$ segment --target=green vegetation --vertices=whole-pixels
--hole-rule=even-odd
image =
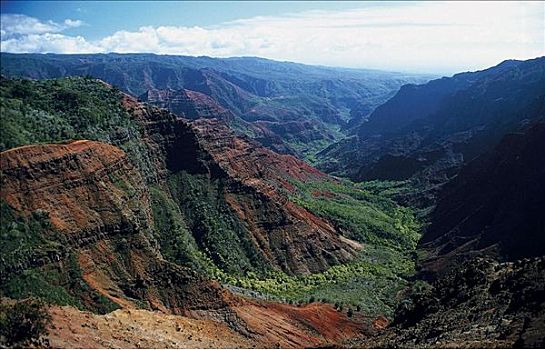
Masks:
[[[288,144],[296,151],[304,157],[302,158],[310,164],[316,164],[318,161],[316,154],[326,148],[333,143],[339,139],[329,140],[322,139],[318,140],[312,141],[306,143],[293,141]]]
[[[410,190],[408,183],[392,182],[375,182],[356,184],[346,181],[292,182],[297,191],[287,194],[293,202],[328,220],[346,237],[361,243],[364,247],[358,257],[349,263],[332,267],[326,271],[305,276],[290,276],[273,268],[261,255],[250,241],[246,226],[225,200],[225,191],[231,192],[223,180],[182,171],[169,174],[165,185],[149,185],[156,236],[165,259],[202,271],[228,285],[259,292],[266,297],[298,304],[315,301],[337,303],[339,309],[391,314],[397,293],[406,285],[406,280],[414,271],[413,253],[421,227],[413,211],[396,203],[395,197]],[[155,173],[146,148],[141,139],[141,130],[121,106],[119,92],[89,78],[65,78],[56,80],[35,81],[2,79],[0,87],[3,126],[0,132],[0,150],[31,143],[64,141],[72,139],[93,139],[111,143],[124,149],[145,178]],[[117,306],[96,293],[83,281],[75,258],[67,252],[64,237],[51,228],[47,212],[37,211],[26,217],[18,217],[7,204],[1,202],[1,232],[3,244],[1,248],[2,295],[13,298],[40,297],[52,303],[80,307],[82,298],[95,311],[106,312]],[[61,270],[55,262],[38,268],[27,262],[41,258],[53,261],[58,258],[66,264]],[[135,190],[131,185],[113,177],[112,181],[129,195]],[[14,266],[23,266],[23,272],[13,276],[6,273]],[[323,143],[309,146],[321,148]]]
[[[75,257],[66,252],[67,243],[65,237],[53,229],[47,213],[43,211],[37,211],[26,217],[16,215],[13,209],[4,201],[0,200],[1,215],[0,220],[0,226],[3,243],[0,247],[2,258],[0,266],[1,278],[0,295],[15,299],[34,297],[59,305],[71,305],[85,310],[81,297],[85,296],[90,300],[91,310],[100,313],[106,313],[115,310],[118,306],[93,290],[83,281],[81,272]],[[41,267],[33,267],[33,262],[42,260],[54,262]],[[56,263],[59,259],[64,263],[63,269]],[[19,270],[22,266],[24,271],[13,274],[13,270]]]
[[[63,252],[63,248],[66,243],[64,237],[52,229],[47,211],[37,210],[27,217],[18,216],[15,212],[5,201],[0,199],[0,232],[2,240],[0,247],[0,253],[2,257],[0,267],[0,271],[4,277],[12,266],[23,265],[32,260],[43,258]]]
[[[0,294],[13,299],[22,299],[32,297],[39,298],[50,303],[57,305],[70,305],[82,310],[89,310],[101,314],[106,314],[118,308],[118,305],[114,303],[88,286],[82,277],[81,271],[74,256],[71,254],[65,262],[67,266],[62,267],[56,264],[46,265],[42,267],[30,268],[8,279],[2,286],[0,290]],[[84,298],[86,301],[85,305],[83,302]]]
[[[397,303],[396,295],[408,284],[407,279],[414,274],[414,249],[419,236],[420,226],[410,209],[398,205],[389,197],[397,193],[393,186],[400,186],[396,183],[384,184],[381,191],[369,191],[366,184],[353,184],[349,182],[328,182],[294,183],[298,189],[292,200],[334,223],[347,237],[363,243],[363,249],[357,258],[349,263],[331,267],[326,271],[305,276],[290,276],[277,270],[268,270],[266,276],[262,277],[252,272],[248,272],[242,277],[227,273],[219,269],[209,271],[210,275],[226,284],[251,291],[256,291],[264,298],[273,299],[298,304],[312,302],[316,300],[349,308],[364,312],[369,315],[387,314],[392,316]]]
[[[397,303],[396,296],[407,284],[407,280],[414,272],[413,254],[419,235],[420,227],[411,210],[397,204],[393,199],[404,185],[399,183],[374,183],[356,184],[346,181],[333,182],[329,181],[304,183],[293,182],[298,190],[290,199],[334,223],[343,235],[364,244],[364,248],[357,258],[348,264],[334,266],[326,271],[305,276],[291,276],[267,266],[244,240],[244,228],[223,200],[223,183],[219,180],[212,180],[206,176],[180,172],[169,177],[168,186],[174,200],[158,187],[152,187],[151,192],[154,219],[162,251],[166,258],[177,263],[190,266],[209,275],[227,285],[258,293],[261,297],[298,304],[317,301],[343,305],[345,312],[357,310],[370,315],[385,314],[392,315]]]
[[[145,177],[154,175],[154,169],[142,141],[140,128],[121,104],[121,92],[95,79],[74,77],[49,80],[0,79],[0,112],[2,116],[2,126],[0,130],[0,151],[28,144],[67,142],[76,139],[85,139],[105,142],[116,145],[126,152]]]
[[[40,348],[48,347],[48,341],[43,337],[47,336],[47,328],[51,322],[51,317],[48,313],[45,304],[38,300],[28,299],[26,300],[18,301],[12,304],[0,304],[0,347],[15,348],[28,348],[29,346]]]
[[[219,271],[213,276],[226,284],[258,292],[265,298],[295,303],[305,303],[315,301],[319,301],[332,304],[337,303],[357,308],[369,315],[377,315],[382,313],[392,315],[397,303],[395,295],[408,284],[406,280],[414,271],[414,263],[408,258],[396,251],[367,247],[358,258],[347,264],[335,266],[321,273],[317,273],[304,276],[291,276],[278,271],[272,271],[267,278],[258,278],[255,274],[249,273],[244,277],[234,277]]]
[[[365,185],[355,185],[348,181],[326,181],[324,182],[294,183],[300,191],[291,197],[293,201],[314,213],[325,218],[334,223],[341,232],[347,237],[362,243],[382,246],[396,249],[401,251],[405,251],[414,249],[419,238],[420,225],[415,218],[411,209],[398,205],[391,197],[392,193],[386,190],[381,192],[368,190]]]
[[[180,172],[170,177],[168,183],[174,201],[159,188],[151,188],[154,219],[163,253],[166,258],[177,263],[192,266],[227,285],[237,287],[237,291],[257,292],[260,297],[298,304],[316,301],[342,305],[347,313],[355,310],[371,315],[381,314],[392,315],[397,303],[396,296],[407,284],[407,280],[414,272],[414,249],[419,236],[420,225],[411,209],[399,205],[392,199],[407,185],[398,183],[372,183],[356,184],[346,181],[329,181],[302,183],[293,182],[297,189],[290,199],[316,214],[329,220],[347,237],[362,243],[364,248],[357,258],[347,264],[334,266],[326,271],[305,276],[291,276],[267,266],[244,240],[244,230],[222,198],[223,184],[220,180],[212,180],[203,175],[196,175]]]
[[[264,261],[249,240],[246,229],[225,201],[223,196],[225,183],[221,180],[213,180],[204,175],[193,175],[183,171],[169,176],[168,183],[171,193],[182,213],[184,219],[198,246],[214,263],[219,268],[232,275],[241,275],[247,272],[254,272],[261,274],[267,269]]]
[[[162,253],[168,260],[181,265],[186,265],[200,271],[207,271],[215,267],[208,257],[200,250],[195,239],[192,235],[185,222],[179,208],[173,200],[162,190],[156,186],[150,187],[152,210],[155,226],[158,234],[158,238]]]
[[[0,131],[0,151],[22,145],[45,142],[49,143],[77,139],[85,139],[110,141],[129,137],[135,133],[135,125],[130,119],[128,114],[121,106],[119,92],[90,78],[64,78],[62,79],[37,81],[25,80],[12,80],[2,79],[0,86],[0,106],[2,118],[2,127]]]

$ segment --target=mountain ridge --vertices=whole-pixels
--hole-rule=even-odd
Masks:
[[[2,69],[1,74],[10,77],[24,77],[36,79],[56,78],[66,76],[92,76],[103,80],[135,96],[143,96],[148,90],[187,89],[203,93],[233,113],[237,120],[232,126],[240,132],[249,135],[258,134],[256,139],[278,152],[311,156],[325,145],[339,138],[350,119],[363,117],[397,90],[403,83],[424,81],[426,76],[377,71],[355,70],[346,71],[336,68],[324,68],[306,65],[251,58],[229,59],[143,54],[99,54],[95,55],[21,54],[1,53]],[[300,130],[310,128],[314,130],[313,144],[304,146],[310,139]],[[294,128],[287,132],[281,128],[288,122],[299,123],[306,127]],[[251,123],[267,121],[279,127],[273,128],[263,124],[253,129]],[[168,107],[170,103],[160,103]]]
[[[406,85],[393,97],[374,111],[367,122],[362,123],[350,138],[330,146],[318,154],[318,168],[324,171],[347,176],[356,181],[377,179],[382,180],[404,180],[411,179],[426,183],[428,187],[443,183],[453,176],[464,163],[495,146],[504,134],[516,131],[523,126],[544,116],[545,110],[545,97],[541,88],[545,82],[545,57],[524,61],[508,61],[483,71],[457,74],[450,78],[443,78],[420,85]]]

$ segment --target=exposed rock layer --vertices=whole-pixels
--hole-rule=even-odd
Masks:
[[[54,229],[59,232],[68,244],[65,248],[76,254],[83,277],[88,285],[119,305],[134,306],[137,301],[144,301],[150,308],[180,312],[196,308],[225,308],[228,295],[217,284],[203,279],[190,270],[167,262],[162,259],[151,232],[152,225],[147,191],[140,173],[134,168],[123,151],[113,146],[93,141],[76,141],[68,144],[24,146],[1,153],[2,175],[2,185],[1,198],[22,215],[27,215],[36,210],[46,211]],[[40,264],[50,263],[63,265],[63,261],[44,261]]]
[[[156,160],[157,176],[163,180],[170,174],[182,171],[206,176],[212,180],[220,180],[224,185],[223,193],[219,193],[245,228],[245,232],[254,246],[271,266],[289,273],[305,273],[321,271],[335,264],[349,261],[359,248],[359,244],[341,237],[329,223],[290,201],[288,197],[292,180],[304,181],[320,179],[326,179],[326,175],[290,155],[280,155],[262,147],[250,140],[238,137],[220,120],[199,120],[192,123],[152,107],[144,106],[127,96],[122,103],[144,128],[144,139]]]

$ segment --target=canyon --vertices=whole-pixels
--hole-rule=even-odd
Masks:
[[[525,61],[507,61],[489,69],[397,88],[414,77],[380,72],[331,69],[255,59],[218,59],[144,55],[2,55],[1,102],[3,127],[0,133],[2,255],[0,259],[0,297],[4,306],[34,297],[47,302],[51,321],[47,340],[52,347],[260,347],[535,347],[544,345],[543,242],[545,106],[543,92],[545,65],[543,58]],[[311,144],[317,140],[320,148],[297,149],[297,143]],[[337,94],[324,100],[317,86]],[[289,94],[300,102],[291,106],[281,94]],[[127,61],[132,62],[127,75],[118,74]],[[312,109],[314,114],[300,112],[302,107]],[[379,86],[372,95],[362,92]],[[307,157],[316,167],[298,157]]]

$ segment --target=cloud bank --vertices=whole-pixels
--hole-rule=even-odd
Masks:
[[[430,69],[448,71],[484,68],[507,58],[528,58],[545,55],[545,2],[424,2],[374,7],[343,11],[314,11],[277,16],[257,17],[233,21],[210,27],[164,26],[146,26],[134,31],[121,30],[98,40],[90,41],[83,37],[63,34],[67,29],[83,25],[82,21],[67,19],[62,23],[44,22],[32,17],[16,14],[2,14],[2,52],[83,53],[117,52],[122,53],[150,52],[160,54],[193,55],[205,55],[217,57],[240,56],[256,56],[307,63],[340,66],[425,71]]]

